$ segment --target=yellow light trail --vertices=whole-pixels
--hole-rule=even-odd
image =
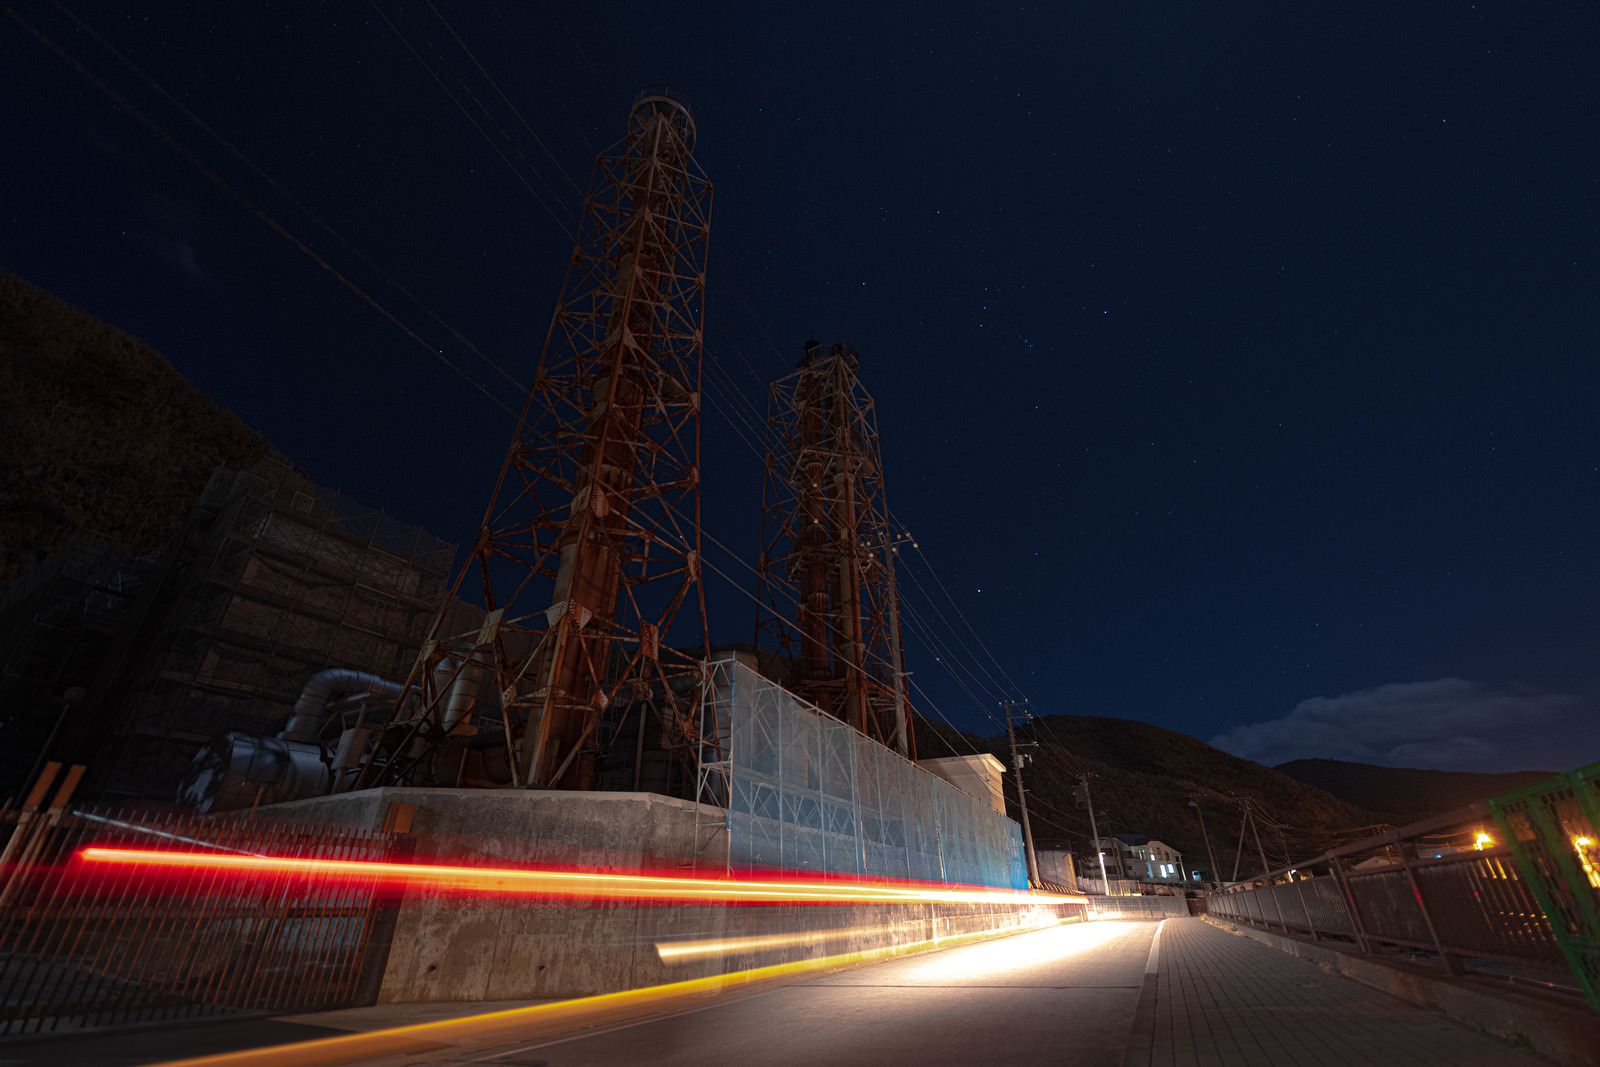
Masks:
[[[901,923],[893,925],[877,925],[838,930],[819,930],[713,939],[656,942],[655,946],[659,959],[670,965],[711,957],[719,957],[805,945],[825,944],[860,937],[880,936],[895,930],[903,930],[923,925],[919,923]],[[1046,919],[1006,931],[1010,933],[1027,932],[1045,927],[1081,921],[1082,916],[1071,916],[1063,919],[1052,915]]]
[[[440,1045],[481,1046],[496,1041],[526,1040],[566,1032],[579,1025],[592,1026],[638,1015],[641,1008],[663,1009],[673,1002],[701,999],[813,971],[845,967],[936,948],[945,948],[1029,931],[1009,930],[947,937],[773,965],[637,989],[382,1030],[165,1062],[152,1067],[326,1067],[357,1062],[379,1056],[416,1052],[441,1053]]]

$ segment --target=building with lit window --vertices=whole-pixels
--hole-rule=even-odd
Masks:
[[[1114,879],[1124,879],[1147,883],[1174,883],[1186,881],[1181,854],[1176,849],[1146,835],[1130,833],[1119,833],[1092,843],[1104,854],[1108,876]]]

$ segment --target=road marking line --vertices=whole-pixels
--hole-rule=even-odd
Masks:
[[[1144,972],[1147,975],[1157,974],[1159,956],[1160,940],[1161,934],[1167,920],[1163,919],[1158,926],[1152,940]]]

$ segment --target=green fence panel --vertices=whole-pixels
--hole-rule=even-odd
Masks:
[[[1592,1008],[1600,1012],[1600,762],[1487,800],[1522,877],[1546,915],[1558,943]]]

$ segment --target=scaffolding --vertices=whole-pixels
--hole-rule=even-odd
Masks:
[[[98,570],[140,576],[136,586],[118,596],[108,615],[52,636],[34,628],[34,640],[57,645],[57,659],[95,650],[101,660],[81,708],[74,711],[51,752],[89,765],[88,789],[105,797],[170,796],[197,748],[228,730],[271,735],[283,726],[306,679],[327,667],[347,667],[391,678],[404,677],[441,602],[456,548],[428,533],[310,482],[284,463],[268,460],[245,472],[216,470],[186,521],[152,561],[103,560]],[[105,587],[55,577],[28,595],[48,606],[83,598],[88,587],[104,599]],[[48,707],[36,706],[27,716],[36,722],[48,717]]]
[[[700,800],[726,805],[730,864],[748,871],[786,871],[1025,889],[1028,885],[1020,827],[1004,815],[794,695],[733,658],[709,662],[703,723],[721,731],[721,746],[706,746]]]
[[[117,540],[88,530],[18,580],[0,600],[0,798],[19,794],[41,768],[43,754],[73,709],[88,695],[88,687],[102,673],[119,631],[144,598],[159,564],[155,555],[133,556]]]

